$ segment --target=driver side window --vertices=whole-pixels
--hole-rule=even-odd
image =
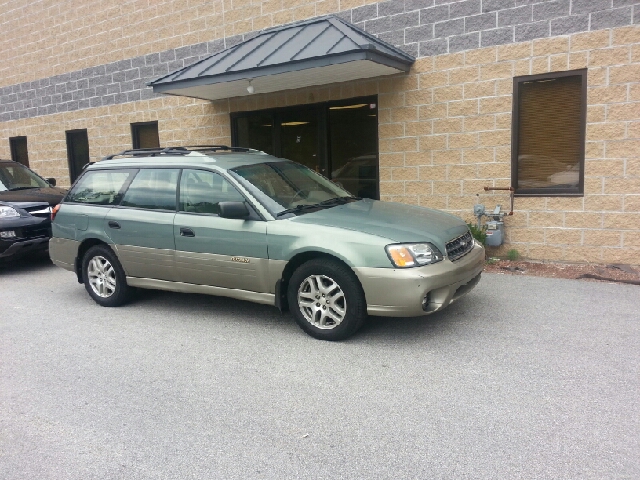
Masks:
[[[213,214],[218,215],[220,212],[219,203],[231,201],[244,202],[245,198],[237,191],[233,185],[220,175],[211,171],[185,169],[183,171],[180,183],[180,200],[179,207],[180,211],[201,214]]]

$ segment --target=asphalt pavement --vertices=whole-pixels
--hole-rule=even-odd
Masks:
[[[440,313],[417,319],[372,318],[352,340],[336,343],[318,341],[304,334],[289,315],[282,315],[273,307],[208,296],[142,291],[128,306],[108,309],[95,304],[72,274],[41,260],[0,268],[0,476],[3,480],[24,479],[489,479],[567,479],[640,478],[640,290],[639,286],[507,275],[486,274],[472,294]]]

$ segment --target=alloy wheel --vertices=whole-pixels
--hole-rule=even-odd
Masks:
[[[87,266],[87,274],[91,288],[96,295],[103,298],[108,298],[115,292],[116,286],[116,273],[110,262],[104,256],[93,256]]]
[[[332,329],[338,326],[345,318],[347,307],[345,295],[338,283],[328,276],[320,275],[312,275],[301,281],[297,296],[298,306],[305,319],[312,325],[320,329]]]

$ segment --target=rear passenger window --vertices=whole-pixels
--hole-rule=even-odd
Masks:
[[[179,173],[179,169],[141,169],[134,179],[124,196],[121,206],[125,206],[148,209],[167,210],[175,211],[176,207],[176,198],[177,182]]]
[[[180,186],[180,210],[186,212],[209,214],[219,214],[219,202],[233,201],[237,201],[241,202],[245,201],[244,197],[237,191],[233,185],[220,175],[212,172],[200,170],[189,170],[185,169],[182,174]]]
[[[82,203],[100,205],[115,205],[119,203],[122,197],[122,190],[130,178],[135,174],[135,170],[120,170],[116,171],[104,170],[88,171],[80,178],[66,198],[66,202]]]

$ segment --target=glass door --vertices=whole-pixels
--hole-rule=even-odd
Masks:
[[[328,124],[328,140],[331,165],[331,179],[340,184],[348,191],[356,196],[366,198],[379,198],[378,185],[378,172],[377,105],[374,98],[367,101],[352,101],[337,105],[329,105],[327,118]]]
[[[231,115],[233,145],[258,149],[276,156],[296,161],[342,185],[345,189],[354,195],[365,198],[379,198],[377,97],[373,96],[334,102],[241,113]]]
[[[302,108],[288,109],[280,112],[277,116],[280,129],[280,156],[294,161],[304,165],[317,172],[325,174],[326,168],[324,159],[320,152],[319,143],[319,132],[318,109],[313,107],[300,107]]]

